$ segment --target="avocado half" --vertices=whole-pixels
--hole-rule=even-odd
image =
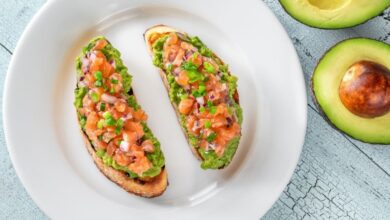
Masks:
[[[390,111],[381,116],[372,118],[367,118],[355,115],[348,110],[341,101],[339,94],[339,90],[342,79],[349,68],[354,64],[362,60],[374,62],[390,69],[390,45],[379,41],[365,38],[354,38],[339,43],[333,47],[322,57],[314,71],[311,83],[313,98],[325,117],[337,128],[352,137],[367,143],[386,144],[390,144]]]
[[[363,23],[372,18],[378,15],[390,6],[390,0],[279,0],[287,13],[297,20],[307,25],[314,27],[326,29],[336,29],[350,27]]]

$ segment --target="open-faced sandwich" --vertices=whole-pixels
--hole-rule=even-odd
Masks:
[[[197,37],[192,37],[187,34],[163,25],[159,25],[148,29],[144,35],[148,49],[152,56],[153,60],[153,64],[159,68],[161,76],[168,91],[171,102],[178,116],[179,120],[193,152],[202,162],[200,166],[204,169],[218,169],[226,167],[232,160],[239,144],[241,134],[242,110],[239,104],[239,96],[237,90],[237,78],[230,73],[226,64],[215,54]]]
[[[77,82],[74,105],[76,109],[80,126],[88,151],[91,155],[96,165],[104,175],[127,191],[145,197],[153,197],[161,195],[165,190],[168,183],[164,156],[160,148],[160,144],[146,124],[147,116],[136,100],[131,87],[132,77],[121,60],[119,51],[112,46],[104,37],[100,36],[91,40],[76,60],[77,76]]]

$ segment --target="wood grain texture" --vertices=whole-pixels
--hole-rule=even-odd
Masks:
[[[318,113],[307,91],[309,103],[308,129],[305,143],[300,161],[290,182],[279,199],[263,219],[390,219],[390,146],[365,144],[351,139],[331,128]],[[339,41],[352,37],[367,37],[382,40],[390,44],[390,11],[362,25],[352,28],[334,31],[330,30],[320,30],[304,26],[287,15],[276,0],[263,0],[276,15],[285,28],[294,44],[299,56],[305,76],[307,86],[312,72],[318,60],[326,50]],[[29,197],[18,179],[12,166],[6,149],[2,127],[0,126],[0,219],[42,219],[46,218]],[[14,0],[8,1],[2,0],[0,6],[0,89],[3,90],[4,78],[11,55],[21,34],[28,22],[43,3],[43,0]]]

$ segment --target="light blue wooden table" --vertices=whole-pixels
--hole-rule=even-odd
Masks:
[[[390,146],[375,145],[365,144],[354,140],[332,129],[319,114],[310,97],[308,89],[308,126],[305,145],[299,163],[291,180],[279,199],[263,219],[390,219]],[[305,76],[307,88],[312,71],[321,55],[330,47],[341,40],[353,37],[369,37],[390,43],[390,10],[378,17],[358,27],[335,31],[319,30],[304,26],[291,18],[286,14],[276,0],[263,0],[276,15],[287,31],[298,52]],[[5,144],[3,129],[0,125],[0,219],[46,219],[45,214],[39,209],[26,192],[19,180],[11,163]],[[7,67],[19,37],[34,14],[44,4],[44,0],[0,0],[0,86],[3,88]]]

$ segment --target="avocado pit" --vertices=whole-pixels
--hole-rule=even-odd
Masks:
[[[339,89],[339,96],[344,106],[351,112],[356,115],[366,118],[372,118],[381,116],[389,112],[390,108],[390,70],[386,67],[377,63],[363,60],[355,63],[349,68],[343,77]]]

